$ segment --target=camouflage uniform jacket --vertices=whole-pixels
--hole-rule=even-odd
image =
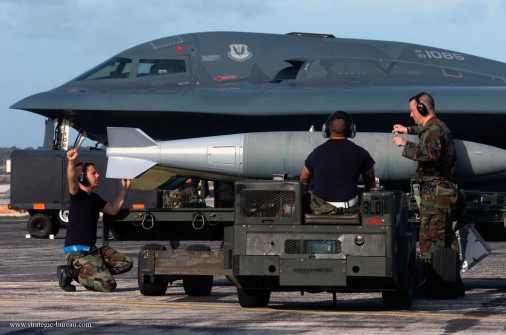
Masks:
[[[415,174],[415,179],[420,182],[430,182],[438,180],[442,180],[454,182],[454,178],[456,170],[457,160],[455,147],[451,133],[448,127],[441,121],[435,117],[428,120],[424,126],[416,126],[408,127],[408,134],[419,134],[419,143],[415,143],[408,141],[403,152],[403,156],[419,162]]]

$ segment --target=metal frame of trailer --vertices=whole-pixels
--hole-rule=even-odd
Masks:
[[[454,298],[458,296],[458,279],[459,263],[458,254],[449,248],[434,256],[435,268],[425,269],[416,253],[416,237],[414,220],[409,218],[411,195],[398,191],[384,191],[382,188],[361,194],[360,215],[317,215],[305,214],[306,195],[298,181],[279,181],[236,181],[235,208],[219,208],[203,207],[168,209],[155,208],[123,210],[115,217],[104,216],[104,244],[108,244],[110,233],[118,241],[171,241],[171,251],[161,244],[151,243],[142,247],[139,253],[138,273],[139,289],[143,295],[164,295],[170,283],[182,279],[186,294],[198,296],[210,294],[214,275],[225,276],[237,286],[240,305],[247,307],[262,307],[267,305],[271,291],[331,292],[335,296],[336,292],[382,291],[385,307],[409,308],[414,296],[414,290],[426,280],[437,280],[443,289],[437,294]],[[484,243],[472,247],[467,240],[467,259],[474,258],[478,250],[482,258],[490,252]],[[175,250],[172,241],[199,241],[183,250]],[[219,250],[211,250],[205,241],[223,241]]]

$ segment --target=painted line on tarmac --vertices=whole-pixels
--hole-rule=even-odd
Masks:
[[[57,286],[60,284],[57,282],[4,282],[0,282],[0,287],[3,286]],[[135,285],[133,284],[138,285],[138,283],[136,282],[130,282],[118,281],[116,282],[122,285],[131,285],[129,284]]]
[[[0,283],[0,286],[50,286],[59,285],[58,282],[11,282],[7,283]]]
[[[114,302],[110,301],[90,300],[78,301],[80,300],[55,300],[33,299],[0,299],[0,302],[21,303],[55,303],[62,304],[62,303],[79,305],[88,304],[111,305],[141,306],[150,307],[188,308],[201,309],[243,310],[258,311],[298,312],[301,313],[323,313],[336,314],[359,315],[384,316],[420,317],[428,318],[451,319],[467,319],[490,320],[495,320],[506,321],[506,317],[488,316],[468,316],[452,314],[423,314],[399,312],[377,312],[355,311],[331,311],[315,310],[293,309],[259,308],[247,308],[231,306],[196,305],[165,303],[133,302],[128,302],[120,301]]]

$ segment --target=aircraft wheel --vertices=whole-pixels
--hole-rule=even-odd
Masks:
[[[399,309],[409,309],[411,306],[414,299],[416,286],[415,282],[416,270],[416,258],[414,254],[411,255],[405,279],[406,281],[403,286],[403,289],[395,291],[386,291],[382,292],[382,297],[383,303],[386,308]]]
[[[51,219],[47,215],[42,213],[38,213],[31,216],[27,223],[27,229],[31,236],[35,238],[47,239],[52,232],[53,228],[53,223]]]
[[[142,247],[139,254],[138,267],[138,283],[139,289],[142,294],[146,296],[158,296],[165,295],[166,291],[168,287],[169,279],[162,275],[155,275],[151,276],[147,275],[142,275],[142,269],[146,267],[147,261],[144,257],[143,251],[147,250],[154,251],[164,251],[167,249],[163,246],[158,244],[147,244]]]
[[[183,278],[183,285],[185,293],[189,296],[209,296],[212,290],[213,284],[213,275],[185,275]],[[187,247],[186,251],[210,251],[211,249],[205,245],[191,245]]]
[[[67,210],[61,209],[63,210],[56,211],[53,217],[59,222],[60,226],[66,227],[68,223],[69,219],[69,210]]]
[[[439,249],[431,254],[431,272],[429,275],[430,285],[436,298],[440,298],[455,299],[459,297],[458,286],[460,276],[459,273],[459,258],[458,254],[455,250],[449,248]]]
[[[237,288],[238,295],[238,299],[241,307],[250,308],[257,308],[266,307],[269,303],[271,291],[266,289],[253,289]]]

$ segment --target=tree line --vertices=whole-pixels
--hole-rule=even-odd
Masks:
[[[11,147],[9,148],[0,148],[0,164],[4,164],[6,160],[10,159],[11,153],[16,150],[42,150],[42,147],[35,148],[29,147],[25,148]]]
[[[6,160],[11,159],[10,157],[13,151],[18,150],[43,150],[43,148],[42,147],[32,148],[34,147],[21,148],[15,147],[12,147],[8,148],[0,148],[0,165],[4,165]],[[81,150],[89,150],[90,146],[84,146],[79,149]]]

